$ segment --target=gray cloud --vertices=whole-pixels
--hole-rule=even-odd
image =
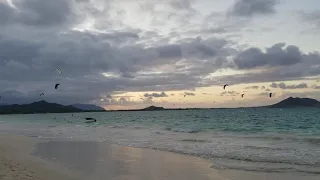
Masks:
[[[320,10],[315,10],[317,11],[309,12],[300,12],[299,14],[299,18],[303,21],[301,22],[306,22],[310,24],[315,26],[316,28],[320,28]]]
[[[51,26],[49,27],[65,25],[75,20],[76,17],[73,12],[72,5],[73,1],[67,0],[57,0],[53,1],[49,0],[21,0],[17,1],[13,1],[13,3],[16,8],[11,8],[8,4],[4,3],[0,3],[0,24],[21,24],[40,27]]]
[[[250,87],[246,87],[243,89],[259,89],[260,86],[248,86]]]
[[[278,88],[278,84],[273,82],[270,86],[270,87],[274,88]]]
[[[165,46],[161,46],[156,49],[159,54],[159,57],[164,58],[179,58],[179,60],[182,56],[182,54],[181,49],[179,45],[167,45]]]
[[[315,89],[320,89],[320,86],[316,85],[312,85],[312,88]]]
[[[303,83],[295,85],[286,85],[285,83],[281,83],[277,84],[278,83],[273,83],[269,86],[273,88],[289,89],[299,89],[308,88],[308,85],[305,83]]]
[[[269,97],[270,92],[262,92],[257,95],[261,96],[265,96]],[[276,96],[276,93],[272,92],[272,97]]]
[[[237,0],[230,11],[228,13],[229,15],[238,16],[251,17],[255,15],[267,15],[275,13],[275,7],[278,2],[278,0]]]
[[[157,30],[157,26],[150,24],[156,31],[144,30],[125,26],[121,19],[126,12],[112,10],[110,5],[111,1],[100,1],[99,8],[93,6],[96,1],[82,0],[59,0],[55,1],[43,0],[22,0],[13,2],[19,11],[4,3],[0,3],[0,78],[0,86],[5,103],[26,102],[39,100],[41,91],[45,94],[41,99],[64,104],[91,102],[106,104],[120,104],[137,105],[127,97],[118,97],[114,94],[130,91],[134,92],[145,91],[165,92],[172,90],[179,90],[188,91],[195,88],[221,84],[234,84],[302,79],[303,77],[320,74],[319,63],[319,53],[301,53],[298,47],[278,44],[274,45],[265,52],[253,47],[243,52],[237,43],[225,38],[217,38],[211,34],[231,33],[243,27],[243,21],[230,21],[213,26],[206,23],[202,26],[192,27],[187,23],[197,16],[192,5],[193,1],[183,0],[177,1],[165,0],[163,4],[169,9],[165,12],[158,12],[154,1],[149,0],[143,1],[141,5],[151,4],[146,11],[160,21],[165,23],[172,22],[177,29],[173,28],[174,33],[164,34]],[[223,68],[243,69],[248,70],[243,74],[218,77],[213,79],[206,78],[211,74]],[[75,26],[95,19],[94,27],[100,31],[72,30]],[[59,77],[52,69],[60,68],[64,73]],[[143,98],[143,103],[152,103],[152,97]],[[120,15],[115,19],[110,15],[111,11]],[[61,84],[57,91],[53,88],[55,83]],[[193,32],[197,35],[188,36],[186,32]],[[114,30],[117,26],[122,26],[122,30]],[[219,18],[222,18],[223,13],[219,13]],[[105,99],[104,103],[99,101]]]
[[[171,0],[170,3],[170,5],[176,9],[190,9],[192,8],[191,3],[191,1],[189,0]]]
[[[239,69],[249,69],[267,66],[271,67],[276,66],[285,66],[297,64],[303,60],[304,56],[301,52],[297,46],[291,46],[293,45],[287,46],[284,50],[285,43],[278,43],[269,48],[267,48],[265,53],[260,50],[261,49],[255,48],[250,48],[240,53],[235,57],[234,61],[236,65]]]
[[[184,95],[189,96],[195,96],[197,94],[190,92],[184,92]]]
[[[236,96],[241,94],[235,91],[226,91],[221,93],[220,92],[220,96]]]
[[[144,97],[148,97],[146,98],[151,97],[157,98],[160,97],[168,97],[168,95],[164,92],[160,92],[162,93],[153,93],[149,94],[149,93],[144,94]]]

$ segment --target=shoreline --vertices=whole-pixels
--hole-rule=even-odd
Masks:
[[[111,179],[117,180],[128,179],[136,179],[147,180],[151,177],[170,179],[192,179],[207,180],[211,179],[220,180],[230,180],[219,175],[218,171],[210,167],[210,162],[201,158],[173,153],[154,150],[150,149],[130,147],[106,143],[87,142],[77,141],[55,141],[43,140],[19,135],[5,134],[0,133],[0,179],[39,179],[54,180],[59,179],[63,180],[98,179],[108,176]],[[67,167],[68,163],[72,164],[76,160],[81,160],[75,164],[84,167],[72,168]],[[71,157],[83,150],[81,157],[90,157],[82,160],[83,158]],[[96,167],[91,170],[91,176],[85,176],[89,172],[84,172],[91,166]],[[87,147],[92,151],[96,145],[96,151],[89,153],[84,149]],[[60,143],[53,146],[49,143]],[[68,153],[70,150],[77,153]],[[63,149],[68,150],[62,154]],[[94,156],[99,154],[99,158]],[[45,148],[38,147],[42,145]]]
[[[252,176],[257,174],[263,176],[273,177],[274,172],[285,179],[290,172],[296,174],[298,180],[311,179],[315,176],[320,177],[319,170],[319,166],[312,166],[306,167],[302,165],[287,164],[280,160],[276,163],[265,161],[264,162],[246,161],[219,158],[219,156],[213,157],[209,154],[215,154],[219,155],[222,151],[219,147],[219,143],[237,140],[237,144],[242,145],[248,143],[247,138],[251,138],[249,142],[260,143],[255,150],[250,147],[250,151],[244,151],[245,155],[254,157],[263,153],[260,147],[265,147],[265,143],[279,143],[283,145],[282,140],[288,139],[288,137],[282,137],[278,140],[279,136],[273,137],[266,137],[269,139],[261,139],[262,137],[256,135],[252,136],[235,136],[228,134],[186,133],[168,132],[164,130],[137,128],[135,127],[125,128],[109,126],[89,127],[75,126],[59,126],[39,125],[31,124],[31,126],[12,124],[11,123],[0,127],[0,132],[11,134],[17,134],[33,138],[43,142],[52,140],[55,141],[66,141],[70,142],[79,141],[91,141],[91,142],[116,144],[122,147],[132,147],[155,150],[165,153],[169,152],[178,155],[182,154],[188,157],[197,157],[209,161],[212,168],[222,172],[230,171],[239,173],[245,175],[252,174]],[[237,151],[230,151],[231,148],[224,148],[223,152],[229,153],[228,156],[236,156]],[[249,178],[240,178],[236,175],[233,179],[238,180],[246,180]],[[278,151],[269,151],[273,157],[278,154]],[[302,160],[309,160],[304,156],[295,156]],[[201,150],[206,150],[201,154],[195,154]],[[202,145],[209,145],[204,149]],[[152,142],[149,141],[147,137],[151,138]],[[296,180],[293,178],[286,178],[292,180]],[[285,144],[283,147],[288,148]],[[231,173],[226,173],[227,176]],[[309,143],[309,141],[303,143]],[[147,158],[152,159],[152,157]]]
[[[8,153],[3,157],[9,157],[9,161],[0,156],[0,180],[4,174],[10,173],[6,178],[15,178],[14,173],[21,172],[19,177],[23,177],[27,179],[38,179],[36,177],[44,177],[48,179],[45,175],[51,173],[50,177],[64,180],[71,179],[88,179],[93,180],[102,178],[120,170],[124,167],[129,168],[123,172],[118,172],[117,177],[109,178],[116,180],[121,179],[136,179],[147,180],[146,176],[154,176],[161,179],[164,174],[171,174],[164,179],[194,179],[205,180],[209,179],[222,180],[258,180],[256,179],[269,180],[277,179],[286,180],[315,180],[319,178],[320,174],[314,174],[279,172],[249,171],[241,169],[231,169],[217,168],[214,164],[220,159],[207,159],[191,155],[157,149],[129,146],[107,142],[88,141],[72,139],[44,139],[22,135],[0,133],[0,151],[2,154],[4,148]],[[182,174],[190,174],[184,177],[174,174],[170,171],[184,172]],[[114,164],[121,164],[120,167],[106,162],[114,162]],[[114,171],[108,171],[102,167],[107,167]],[[92,176],[84,178],[89,172]],[[29,173],[35,171],[35,176]],[[27,163],[23,159],[28,159]],[[5,163],[7,166],[2,168]],[[82,157],[90,157],[85,159]],[[136,178],[129,178],[134,176]],[[161,169],[158,168],[165,167]],[[196,176],[201,175],[201,177]]]

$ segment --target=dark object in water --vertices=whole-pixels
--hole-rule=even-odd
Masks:
[[[90,123],[98,121],[94,118],[88,117],[84,119],[88,120],[84,123]]]

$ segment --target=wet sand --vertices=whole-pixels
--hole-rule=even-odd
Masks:
[[[65,180],[73,179],[96,180],[104,179],[113,180],[192,180],[196,179],[199,180],[314,180],[319,179],[319,174],[285,173],[256,172],[237,170],[218,170],[211,168],[211,163],[201,158],[154,150],[129,147],[122,146],[105,143],[101,143],[86,141],[51,141],[12,135],[0,135],[0,180],[26,179],[47,180],[54,180],[58,179]]]
[[[80,176],[77,177],[78,174],[70,171],[66,171],[63,167],[44,161],[39,158],[34,157],[30,155],[37,141],[36,141],[31,138],[21,136],[9,135],[4,135],[0,134],[0,180],[58,180],[77,180]]]
[[[210,168],[211,164],[210,162],[199,158],[148,149],[135,148],[103,143],[67,141],[51,141],[37,144],[34,155],[58,163],[63,164],[72,170],[80,171],[86,174],[86,179],[93,179],[128,180],[186,180],[229,180],[221,176],[218,173],[215,169]]]
[[[210,168],[211,163],[200,158],[159,151],[121,146],[103,143],[67,141],[45,141],[19,136],[5,135],[0,135],[0,180],[24,179],[47,180],[65,180],[73,179],[98,180],[102,179],[117,180],[177,180],[181,179],[186,180],[229,180],[220,176],[216,170]]]

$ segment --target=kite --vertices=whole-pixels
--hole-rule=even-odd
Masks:
[[[56,70],[59,74],[61,77],[62,71],[58,68],[57,68],[52,71],[55,71]]]
[[[60,84],[56,83],[58,84],[55,84],[55,89],[57,89]]]

